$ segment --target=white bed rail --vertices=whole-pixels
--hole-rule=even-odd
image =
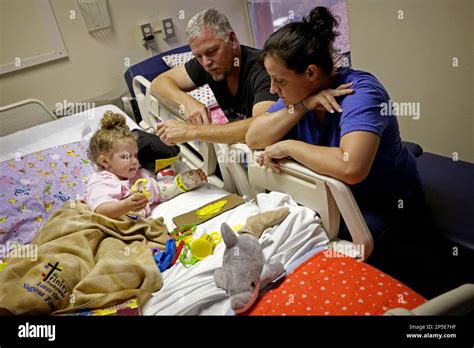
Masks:
[[[267,167],[260,167],[255,160],[261,152],[254,152],[248,167],[249,183],[256,193],[268,191],[278,191],[291,193],[293,199],[297,202],[316,211],[320,216],[324,227],[330,240],[337,241],[341,214],[352,237],[355,248],[362,260],[366,260],[373,250],[374,244],[372,236],[350,189],[347,185],[337,179],[319,174],[292,160],[282,163],[280,173],[276,173]]]
[[[41,100],[30,98],[18,102],[2,106],[0,106],[0,137],[25,129],[33,127],[47,122],[56,120],[57,118],[46,106]]]
[[[430,315],[468,315],[474,308],[474,284],[464,284],[464,285],[440,295],[413,309],[409,310],[405,308],[395,308],[386,312],[385,315],[419,315],[423,316]]]
[[[174,110],[159,102],[158,99],[151,94],[151,82],[140,75],[134,77],[132,84],[136,98],[144,123],[140,123],[141,127],[147,129],[151,128],[155,134],[157,124],[161,121],[172,119],[183,121],[183,117],[180,117],[179,110]],[[221,187],[224,185],[218,178],[214,176],[217,164],[217,160],[213,145],[209,144],[197,141],[185,143],[204,158],[200,159],[190,148],[183,144],[179,145],[181,152],[183,162],[192,168],[200,168],[209,176],[209,181]],[[143,91],[144,87],[145,93]]]

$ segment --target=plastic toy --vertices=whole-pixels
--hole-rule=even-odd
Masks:
[[[166,244],[166,248],[164,252],[160,251],[154,254],[154,259],[157,264],[160,271],[161,272],[163,272],[171,266],[172,261],[174,258],[176,251],[175,241],[173,239],[169,239]]]
[[[151,196],[151,194],[148,190],[147,192],[148,179],[144,178],[140,178],[139,180],[138,178],[132,187],[131,190],[132,193],[140,193],[144,195],[147,199]],[[138,188],[140,183],[142,183],[141,185],[141,189]]]
[[[177,242],[194,233],[196,229],[197,226],[193,224],[187,224],[189,225],[184,225],[180,228],[176,228],[172,231],[167,234]]]
[[[172,261],[171,262],[170,267],[171,267],[175,264],[179,257],[183,249],[185,244],[184,240],[181,240],[177,246],[176,248],[176,252],[174,256]]]
[[[208,205],[196,211],[196,215],[200,218],[205,218],[209,216],[217,213],[227,204],[227,200],[222,200]]]
[[[190,266],[195,264],[213,253],[215,246],[219,244],[222,240],[221,235],[217,232],[213,232],[210,234],[204,234],[199,238],[195,240],[192,235],[186,236],[184,239],[184,243],[183,250],[180,255],[179,259],[182,264],[186,266]]]
[[[195,240],[191,242],[190,247],[191,254],[197,259],[201,260],[213,253],[215,246],[219,244],[222,240],[221,236],[218,232],[214,232],[210,234],[203,234],[200,238]]]
[[[175,162],[179,159],[179,155],[177,156],[165,159],[161,159],[155,160],[155,173],[156,173],[165,168],[169,166]]]

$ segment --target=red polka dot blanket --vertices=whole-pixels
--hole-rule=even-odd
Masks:
[[[365,263],[331,250],[326,250],[316,254],[298,267],[286,277],[284,281],[261,297],[257,303],[246,314],[251,315],[381,315],[390,309],[398,307],[413,309],[427,300],[392,277]]]

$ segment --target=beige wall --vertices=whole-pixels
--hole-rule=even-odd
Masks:
[[[51,109],[55,109],[55,104],[64,100],[74,103],[79,102],[101,95],[127,89],[123,75],[127,68],[124,63],[128,57],[131,65],[150,57],[151,53],[142,46],[139,24],[150,22],[157,28],[161,18],[172,17],[177,36],[167,42],[160,38],[156,40],[161,51],[165,51],[185,44],[185,26],[192,15],[209,7],[213,7],[229,15],[229,19],[241,42],[248,45],[252,43],[245,2],[241,0],[208,0],[204,1],[184,0],[108,0],[110,15],[114,29],[108,33],[93,36],[88,33],[82,16],[75,0],[50,0],[63,39],[68,53],[68,58],[0,76],[0,106],[27,98],[37,98],[43,100]],[[14,41],[18,45],[22,44],[18,37],[0,38],[4,40]],[[8,2],[24,0],[0,0],[2,8],[8,8]],[[76,10],[76,20],[70,20],[70,10]],[[179,19],[180,10],[185,10],[185,19]],[[0,16],[12,16],[6,10]],[[26,18],[20,17],[16,20],[20,23]]]
[[[354,68],[370,71],[385,85],[393,101],[402,102],[420,102],[420,118],[416,120],[408,117],[400,117],[399,122],[403,139],[421,144],[424,150],[449,156],[457,151],[459,159],[474,162],[473,134],[474,98],[473,91],[474,69],[474,34],[474,0],[400,0],[394,1],[360,0],[348,0],[348,9],[352,63]],[[453,56],[458,58],[459,66],[454,68],[452,62]],[[403,20],[398,19],[399,10],[403,11]]]
[[[450,156],[457,151],[460,159],[474,162],[473,135],[472,123],[474,106],[473,83],[474,2],[470,0],[348,0],[349,23],[353,67],[371,72],[379,78],[388,90],[393,101],[420,103],[420,119],[401,117],[399,121],[403,139],[420,143],[428,151]],[[114,31],[102,37],[91,36],[87,31],[75,0],[50,0],[69,55],[67,59],[24,70],[0,77],[0,105],[31,97],[42,99],[53,109],[55,104],[65,99],[71,102],[78,102],[125,88],[123,73],[126,69],[124,59],[128,57],[132,65],[151,55],[141,45],[137,24],[149,21],[155,26],[160,18],[172,17],[176,28],[177,38],[168,43],[158,38],[158,45],[162,51],[185,44],[184,30],[187,19],[198,11],[213,6],[227,14],[242,43],[251,44],[245,0],[108,0]],[[457,57],[460,65],[456,68],[452,66],[452,57]],[[69,20],[70,10],[76,10],[76,20]],[[186,20],[179,20],[179,10],[185,10]],[[398,20],[399,10],[403,11],[404,20]],[[0,0],[2,3],[19,0]]]

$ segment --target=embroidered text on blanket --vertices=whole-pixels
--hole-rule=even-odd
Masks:
[[[23,338],[48,338],[48,341],[55,341],[55,325],[40,325],[30,324],[27,321],[25,325],[19,325],[18,330],[18,337]]]

